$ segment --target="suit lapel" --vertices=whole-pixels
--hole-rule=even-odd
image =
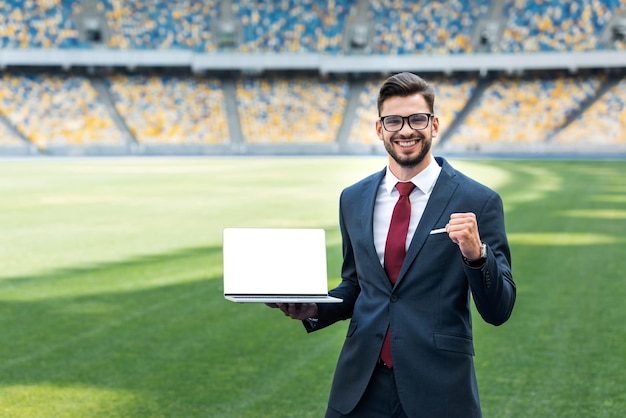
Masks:
[[[438,163],[442,166],[442,170],[436,182],[432,192],[408,249],[401,269],[396,282],[396,287],[400,283],[409,268],[412,264],[422,248],[432,229],[440,228],[445,226],[449,219],[441,219],[443,214],[449,203],[459,183],[455,179],[455,171],[443,158],[437,158]]]
[[[373,219],[374,215],[374,208],[379,186],[386,173],[386,169],[383,169],[380,173],[371,177],[369,182],[364,184],[362,193],[363,199],[363,203],[360,207],[359,218],[361,222],[361,231],[363,231],[364,237],[364,242],[368,243],[367,248],[368,253],[367,257],[373,260],[379,260],[377,252],[374,243],[374,238],[373,231],[374,223]],[[382,266],[379,262],[375,262],[380,268],[380,272],[386,279],[386,274]],[[391,286],[389,280],[386,280],[390,290]]]
[[[378,193],[378,189],[382,180],[385,176],[386,168],[379,173],[370,177],[368,181],[364,183],[361,192],[362,199],[360,201],[359,207],[354,210],[357,212],[360,223],[360,230],[363,234],[363,240],[366,244],[367,255],[367,259],[371,260],[375,270],[371,272],[381,277],[382,281],[387,288],[391,291],[391,284],[383,267],[380,263],[374,242],[374,207],[376,203],[376,197]]]

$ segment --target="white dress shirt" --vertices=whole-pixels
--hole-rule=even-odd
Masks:
[[[385,177],[378,188],[374,210],[373,230],[375,247],[381,263],[384,267],[384,252],[389,228],[394,207],[399,197],[399,193],[395,185],[400,181],[391,172],[387,166]],[[406,249],[409,246],[424,211],[427,203],[440,172],[441,168],[437,163],[433,157],[430,163],[425,169],[410,180],[417,186],[409,196],[411,204],[411,214],[406,244]]]

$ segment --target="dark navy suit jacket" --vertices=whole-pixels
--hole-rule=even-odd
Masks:
[[[387,327],[391,324],[394,371],[401,404],[409,417],[480,417],[481,413],[473,360],[474,353],[470,307],[470,293],[482,318],[489,323],[499,326],[509,318],[515,301],[516,291],[511,272],[510,252],[505,232],[502,201],[497,193],[460,173],[450,166],[445,159],[435,158],[442,169],[412,240],[395,286],[390,283],[376,253],[373,236],[373,211],[378,188],[386,170],[374,174],[345,189],[340,196],[340,225],[343,242],[342,282],[329,293],[344,300],[342,304],[319,304],[319,320],[313,328],[305,321],[308,332],[319,330],[340,320],[351,318],[344,344],[338,360],[328,406],[344,414],[352,410],[363,395],[377,362]],[[428,234],[433,229],[443,228],[454,212],[472,212],[476,213],[481,240],[488,245],[487,261],[482,268],[474,269],[464,263],[459,249],[446,234]]]

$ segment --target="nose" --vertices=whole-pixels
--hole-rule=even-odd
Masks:
[[[397,134],[408,135],[406,134],[411,135],[415,134],[416,131],[410,126],[408,119],[406,119],[405,118],[404,123],[400,131],[397,132]]]

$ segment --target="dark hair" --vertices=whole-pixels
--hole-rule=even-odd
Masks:
[[[429,107],[432,114],[434,111],[435,91],[433,86],[420,77],[412,73],[406,72],[402,72],[387,78],[380,89],[377,102],[378,112],[380,117],[381,111],[384,101],[392,97],[400,96],[401,97],[407,97],[416,94],[421,94]]]

